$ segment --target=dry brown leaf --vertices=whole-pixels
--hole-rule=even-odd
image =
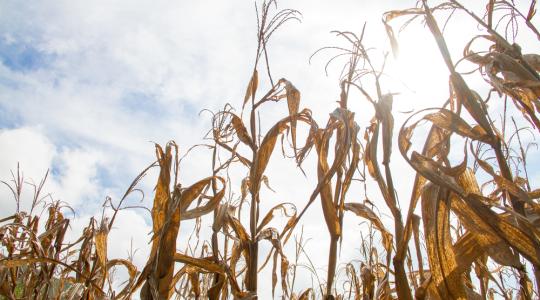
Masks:
[[[466,122],[458,115],[449,110],[443,109],[439,109],[436,113],[428,114],[423,118],[432,122],[432,123],[440,128],[445,129],[451,132],[454,132],[462,136],[488,143],[492,142],[490,137],[486,135],[485,131],[480,127],[472,127]]]
[[[274,217],[274,213],[275,215],[276,211],[281,210],[285,216],[289,217],[293,217],[296,213],[296,208],[294,204],[290,203],[280,203],[269,210],[257,227],[257,232],[260,232]],[[289,214],[287,211],[287,206],[291,206],[290,207],[294,212],[293,214]]]
[[[385,249],[389,252],[391,252],[393,243],[393,238],[389,231],[385,227],[383,223],[380,219],[369,207],[364,204],[360,203],[345,203],[344,209],[350,211],[354,213],[358,216],[367,219],[381,232]]]
[[[298,299],[299,300],[307,300],[311,298],[309,296],[313,293],[313,289],[311,288],[307,288],[309,289],[304,290],[300,295]]]
[[[181,211],[180,218],[181,216],[181,220],[191,219],[200,217],[213,211],[218,205],[223,197],[225,193],[225,180],[220,177],[209,177],[198,182],[185,190],[182,194],[180,200],[180,209],[187,209],[189,205],[194,199],[198,197],[203,190],[205,186],[209,185],[213,181],[211,180],[216,180],[220,181],[223,187],[215,195],[211,197],[206,204],[198,206],[192,209]]]
[[[285,88],[286,92],[288,109],[289,113],[289,117],[291,117],[291,132],[293,149],[297,163],[299,158],[297,153],[296,138],[296,133],[297,121],[295,117],[299,111],[300,99],[300,91],[289,81],[285,80]]]
[[[170,182],[170,175],[172,164],[172,144],[168,143],[164,152],[160,145],[156,145],[156,154],[160,168],[160,172],[157,184],[152,212],[153,228],[154,236],[150,256],[147,265],[149,271],[147,275],[147,280],[141,290],[141,299],[149,299],[157,294],[162,298],[168,297],[170,285],[173,278],[174,265],[173,261],[176,248],[176,240],[180,223],[180,212],[175,208],[178,204],[178,200],[172,203],[169,190]],[[154,287],[150,286],[153,284],[157,285]],[[155,267],[149,266],[155,265]]]
[[[222,274],[225,273],[222,266],[218,265],[209,258],[195,258],[179,253],[174,253],[174,261],[181,262],[187,265],[194,266],[200,268],[206,272],[214,273],[218,273]]]
[[[260,189],[261,179],[270,159],[270,157],[274,149],[278,135],[288,128],[288,125],[293,119],[308,122],[311,120],[309,110],[304,110],[293,116],[289,116],[277,122],[266,134],[256,155],[253,166],[250,170],[250,187],[253,194],[257,193]]]
[[[257,69],[254,69],[254,71],[247,87],[243,102],[242,108],[243,110],[249,98],[254,98],[258,85],[258,74]]]
[[[247,130],[242,121],[239,117],[232,113],[230,113],[232,117],[231,121],[232,125],[235,130],[239,140],[248,146],[252,149],[256,148],[255,147],[255,146],[252,139],[247,131]]]
[[[467,299],[465,288],[461,279],[463,275],[458,271],[458,265],[451,241],[449,226],[450,208],[448,196],[448,191],[431,184],[425,188],[422,197],[422,218],[424,222],[424,231],[432,281],[442,299]]]
[[[127,269],[129,278],[124,288],[118,293],[116,295],[114,299],[124,299],[130,292],[136,280],[136,277],[138,273],[137,269],[130,260],[122,259],[114,259],[107,261],[107,270],[109,270],[113,267],[119,266],[123,266]]]

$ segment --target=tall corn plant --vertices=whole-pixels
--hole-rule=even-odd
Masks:
[[[256,295],[258,287],[259,256],[258,245],[261,240],[269,240],[273,246],[274,260],[272,287],[272,294],[276,283],[276,261],[278,254],[281,258],[282,291],[287,294],[286,278],[288,270],[288,261],[281,248],[292,232],[295,214],[291,215],[290,220],[280,232],[275,228],[266,226],[271,221],[276,210],[285,210],[285,204],[279,204],[266,213],[262,219],[260,209],[260,191],[263,184],[268,182],[268,177],[264,175],[279,136],[286,131],[290,134],[295,155],[298,161],[296,141],[296,129],[298,121],[312,124],[310,110],[299,110],[300,104],[300,93],[292,83],[285,79],[274,82],[271,73],[268,59],[267,44],[272,34],[287,21],[298,20],[299,13],[294,10],[287,9],[279,11],[274,15],[270,15],[271,8],[277,5],[275,1],[264,1],[259,11],[257,5],[257,48],[253,72],[247,88],[242,106],[242,112],[247,106],[249,110],[247,124],[243,120],[242,116],[237,115],[231,110],[223,110],[214,116],[213,140],[216,148],[230,153],[230,160],[237,160],[248,169],[249,175],[242,182],[242,196],[240,208],[249,194],[249,226],[247,230],[238,219],[229,214],[226,218],[226,222],[232,229],[238,241],[233,247],[232,262],[236,262],[240,253],[244,257],[246,264],[245,276],[244,278],[247,290],[251,295]],[[271,127],[262,138],[260,134],[258,115],[261,106],[269,102],[276,102],[286,98],[289,114]],[[266,65],[266,72],[271,86],[270,90],[257,100],[256,94],[259,88],[259,74],[258,67],[263,58]],[[249,158],[241,155],[237,149],[240,142],[251,154]],[[216,211],[215,216],[220,214]]]
[[[520,297],[528,300],[533,296],[525,265],[521,262],[520,257],[532,265],[538,287],[538,260],[540,252],[538,231],[531,221],[538,214],[538,205],[535,192],[527,189],[521,178],[512,173],[508,160],[510,148],[504,138],[504,131],[497,127],[481,96],[470,88],[463,76],[457,71],[438,23],[433,14],[445,10],[464,12],[487,31],[487,35],[473,37],[464,52],[466,59],[478,65],[478,70],[492,89],[507,99],[511,99],[526,120],[538,130],[537,114],[538,106],[538,56],[534,54],[522,54],[518,45],[508,42],[497,30],[497,21],[494,13],[498,10],[509,12],[510,22],[524,22],[533,32],[537,32],[531,21],[534,14],[535,1],[531,2],[528,13],[523,14],[512,3],[505,1],[488,1],[484,20],[457,1],[447,1],[432,8],[423,0],[420,7],[402,11],[394,11],[386,14],[386,21],[401,16],[410,15],[423,17],[434,37],[450,73],[449,81],[451,89],[450,108],[435,109],[431,112],[422,111],[413,116],[421,120],[405,122],[399,133],[399,148],[402,155],[417,173],[405,228],[407,233],[398,242],[398,254],[403,244],[407,244],[414,219],[412,213],[420,198],[426,247],[431,277],[424,279],[415,296],[463,299],[480,296],[485,299],[488,294],[487,283],[496,280],[487,271],[486,256],[501,265],[514,268],[519,275]],[[468,155],[472,156],[475,164],[491,177],[490,181],[497,186],[497,193],[486,196],[479,187],[480,181],[474,171],[468,167]],[[427,121],[432,125],[421,153],[411,150],[411,139],[420,121]],[[454,165],[449,157],[452,135],[462,136],[470,147],[465,149],[463,160]],[[462,279],[468,277],[473,264],[481,284],[481,295],[476,294]],[[485,39],[493,44],[484,56],[471,50],[470,46],[476,39]],[[454,243],[450,229],[450,212],[454,212],[463,228]],[[494,158],[489,161],[483,159],[479,149],[488,147]],[[472,122],[461,116],[466,113]],[[506,124],[506,114],[502,123]]]

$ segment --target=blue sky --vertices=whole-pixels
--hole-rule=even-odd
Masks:
[[[206,1],[13,1],[0,1],[0,150],[0,180],[8,180],[19,162],[26,177],[38,182],[48,168],[53,170],[46,188],[53,198],[65,201],[78,210],[73,230],[80,230],[89,216],[100,215],[100,207],[106,196],[118,199],[138,173],[154,159],[153,141],[163,144],[170,140],[176,140],[183,154],[191,145],[198,144],[210,126],[210,115],[198,113],[203,108],[215,111],[228,102],[239,110],[252,67],[256,45],[254,8],[252,1],[238,0],[222,2]],[[274,78],[289,78],[302,93],[302,105],[312,107],[314,115],[322,123],[334,107],[339,93],[339,67],[331,68],[328,78],[324,73],[325,55],[317,57],[309,64],[308,58],[318,48],[336,43],[337,39],[329,31],[338,29],[359,32],[366,21],[368,25],[367,37],[369,44],[385,49],[389,47],[380,18],[385,10],[413,6],[416,1],[343,1],[338,5],[325,1],[281,1],[280,6],[298,9],[303,13],[302,23],[291,23],[276,34],[270,44],[270,57]],[[428,30],[424,30],[401,33],[403,59],[395,62],[395,76],[406,82],[407,87],[396,81],[385,92],[400,90],[394,106],[395,112],[439,105],[447,98],[446,74]],[[152,226],[145,211],[131,211],[121,214],[110,251],[112,257],[125,257],[125,249],[131,238],[140,250],[135,262],[142,265],[147,251],[147,234]],[[306,186],[310,181],[299,175],[273,176],[285,168],[293,170],[294,162],[276,159],[269,172],[272,187],[279,192],[267,197],[296,201],[301,208],[312,187],[303,190],[291,187],[291,181],[297,186]],[[182,178],[187,184],[208,175],[211,167],[204,163],[208,153],[200,151],[191,154],[185,161]],[[303,221],[307,232],[316,235],[320,230],[320,207],[313,205],[313,216]],[[368,123],[372,112],[364,107],[366,102],[351,103],[362,126]],[[150,204],[156,173],[150,173],[142,184],[147,196],[146,205]],[[326,236],[309,243],[316,253],[326,256]],[[0,211],[11,211],[14,206],[8,199],[8,190],[2,189]],[[283,115],[287,107],[277,105],[267,111],[269,120]],[[357,244],[341,250],[345,262],[358,254]],[[397,182],[398,188],[405,191],[400,199],[408,199],[408,183]],[[408,167],[397,157],[394,164],[407,176]],[[350,227],[358,229],[358,220],[349,220]],[[137,230],[122,229],[136,223]],[[353,239],[359,232],[346,232]],[[268,88],[267,82],[263,82],[260,89]],[[398,114],[397,122],[406,116]],[[325,267],[324,259],[319,265]]]
[[[3,65],[16,72],[30,72],[40,68],[46,68],[49,61],[54,59],[54,56],[44,53],[33,47],[32,43],[17,42],[13,42],[6,38],[4,38],[0,43],[0,50]]]

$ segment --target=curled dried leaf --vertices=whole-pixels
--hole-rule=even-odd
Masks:
[[[344,208],[345,210],[350,211],[360,217],[367,219],[381,232],[385,249],[389,252],[391,251],[393,243],[393,238],[389,231],[385,227],[383,223],[377,215],[373,211],[373,210],[366,205],[361,203],[345,203]]]
[[[231,119],[231,123],[236,132],[237,136],[238,136],[239,140],[248,146],[252,149],[256,148],[255,147],[255,146],[251,137],[250,137],[246,128],[240,117],[236,116],[235,114],[231,113],[232,117]]]

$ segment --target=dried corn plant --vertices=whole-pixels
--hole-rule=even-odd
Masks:
[[[536,33],[531,21],[535,11],[535,1],[531,2],[528,13],[523,15],[513,3],[505,1],[488,1],[485,16],[481,18],[457,1],[449,1],[430,8],[425,0],[419,7],[410,10],[389,12],[385,16],[387,22],[394,18],[407,16],[422,17],[433,35],[450,73],[450,99],[445,107],[418,112],[403,125],[399,133],[399,148],[402,155],[417,173],[405,227],[406,233],[398,243],[398,252],[404,251],[414,224],[414,210],[420,198],[423,225],[429,265],[429,277],[423,279],[415,296],[442,298],[487,298],[490,293],[490,282],[498,286],[500,294],[507,298],[509,294],[488,268],[498,264],[499,268],[510,267],[518,274],[520,298],[528,299],[538,297],[538,290],[533,291],[529,277],[534,277],[538,288],[539,235],[534,222],[538,213],[535,191],[531,191],[529,181],[512,172],[509,161],[513,151],[505,132],[508,115],[504,115],[500,127],[486,105],[487,101],[512,101],[523,119],[529,121],[531,126],[537,130],[538,91],[537,54],[522,54],[518,45],[510,41],[513,37],[505,30],[501,35],[497,30],[505,20],[513,27],[523,22]],[[476,72],[483,77],[495,99],[483,99],[479,93],[470,88],[463,75],[457,71],[439,24],[434,15],[445,11],[463,13],[472,19],[488,33],[473,37],[464,50],[464,58],[478,66]],[[418,152],[412,149],[412,137],[419,124],[427,121],[431,126],[422,151]],[[461,136],[466,146],[461,161],[450,160],[451,136]],[[474,164],[490,178],[486,181],[496,186],[496,192],[485,195],[479,184],[485,180],[479,179],[480,170],[471,168]],[[479,39],[487,40],[492,44],[486,52],[478,53],[472,50],[472,44]],[[451,231],[451,215],[458,217],[460,229],[454,235]],[[473,290],[472,268],[478,277],[480,294]],[[517,155],[526,164],[525,151]],[[502,11],[502,17],[497,22],[496,17]],[[473,158],[472,164],[468,160],[469,156]]]
[[[383,18],[394,52],[399,47],[393,27],[398,20],[405,20],[405,27],[416,19],[422,19],[433,35],[449,72],[450,97],[445,105],[412,113],[397,132],[392,110],[394,93],[383,93],[387,54],[377,55],[364,43],[364,33],[336,32],[347,45],[320,49],[334,54],[328,63],[346,57],[340,83],[339,104],[321,127],[307,108],[301,108],[300,91],[286,78],[273,81],[267,48],[270,37],[285,23],[299,18],[299,12],[290,9],[278,10],[274,0],[257,5],[257,46],[254,65],[239,113],[230,104],[213,114],[206,144],[196,146],[185,152],[203,147],[211,151],[212,168],[207,177],[184,185],[178,177],[182,170],[179,147],[173,141],[164,146],[155,145],[156,160],[137,177],[118,204],[107,198],[101,219],[92,218],[77,240],[69,244],[65,239],[70,221],[62,204],[42,196],[43,181],[35,187],[29,212],[22,211],[20,203],[24,180],[18,170],[9,186],[17,205],[16,213],[0,220],[0,299],[129,299],[138,294],[141,299],[256,299],[260,294],[259,278],[263,269],[271,267],[271,293],[274,298],[279,283],[282,299],[491,299],[495,297],[527,299],[539,298],[540,276],[539,190],[534,188],[528,156],[532,139],[539,134],[540,55],[522,53],[522,47],[515,43],[519,30],[527,30],[539,40],[540,36],[533,22],[536,1],[531,1],[525,12],[512,1],[488,0],[483,13],[478,14],[454,0],[432,5],[423,0],[415,8],[387,12]],[[145,265],[139,270],[130,259],[109,258],[107,254],[108,236],[118,213],[127,208],[125,199],[135,191],[140,180],[152,168],[160,168],[150,212],[152,221],[151,249]],[[315,162],[317,172],[310,196],[303,201],[278,203],[263,212],[261,189],[271,189],[267,170],[279,140],[284,157],[289,150],[300,173],[304,163]],[[329,245],[326,281],[322,281],[305,248],[306,242],[297,225],[309,215],[309,207],[319,199],[329,236]],[[487,33],[471,37],[458,61],[451,55],[440,27],[446,15],[450,25],[455,14],[462,14],[473,21]],[[398,172],[391,163],[400,157],[393,153],[395,137],[400,154],[416,173],[408,204],[398,201],[394,180]],[[362,130],[350,106],[351,101],[361,101],[373,108],[374,114],[368,126]],[[343,234],[346,211],[362,220],[361,241],[351,241]],[[274,123],[265,119],[264,111],[273,102],[286,102],[288,112]],[[343,242],[360,244],[359,257],[351,261],[340,261],[338,252]],[[483,97],[468,84],[467,76],[479,76],[484,79],[488,96]],[[180,228],[188,219],[195,225],[186,245],[178,242]],[[119,287],[112,279],[116,267],[127,268],[128,280]],[[294,287],[298,277],[310,275],[318,281],[310,287]],[[457,66],[465,61],[476,68],[469,74],[459,73]],[[504,110],[500,116],[487,105],[496,101]],[[381,211],[388,211],[394,224],[385,224]],[[268,242],[272,246],[267,252],[259,251],[259,244]],[[40,207],[48,212],[47,221],[41,222]],[[286,221],[280,226],[274,225],[280,213]],[[201,229],[204,223],[212,230],[207,237]],[[305,142],[300,144],[301,130],[306,133]],[[376,188],[367,199],[367,188]],[[477,44],[490,46],[480,51]],[[266,84],[270,88],[264,93],[260,92]],[[408,207],[406,214],[402,214],[401,207]],[[237,176],[239,168],[246,176]],[[351,201],[364,197],[364,202]],[[364,195],[355,194],[363,189]]]
[[[0,295],[9,299],[102,299],[109,295],[117,295],[116,298],[122,298],[127,295],[137,275],[137,269],[130,260],[121,258],[113,259],[107,259],[107,237],[112,223],[105,217],[99,222],[93,218],[90,219],[88,225],[83,231],[79,239],[71,243],[65,242],[65,237],[70,221],[62,212],[65,208],[61,202],[56,201],[48,202],[47,195],[42,197],[41,192],[46,176],[39,185],[34,187],[34,195],[29,214],[20,210],[14,215],[1,219],[0,233],[2,249],[0,256]],[[111,270],[118,266],[126,267],[129,275],[128,281],[120,291],[114,291],[109,276]],[[13,192],[18,208],[24,180],[21,174],[18,170],[11,184],[5,183]],[[49,213],[44,224],[40,224],[41,214],[37,211],[41,208]]]

